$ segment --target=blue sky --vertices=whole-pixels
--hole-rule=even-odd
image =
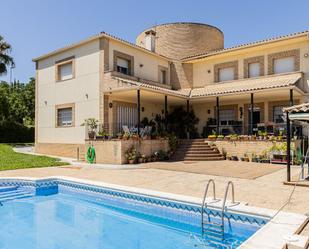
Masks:
[[[162,0],[148,1],[132,0],[128,1],[122,0],[115,1],[95,0],[29,0],[25,1],[17,0],[10,0],[1,2],[1,20],[0,33],[13,47],[12,54],[16,63],[16,67],[13,71],[13,79],[27,82],[30,76],[34,76],[34,65],[31,60],[35,57],[103,31],[113,34],[129,41],[134,42],[139,32],[152,25],[170,22],[186,21],[207,23],[218,27],[225,33],[225,48],[235,45],[309,29],[309,0],[260,0],[256,1],[244,0],[218,0],[214,1],[202,0],[193,0],[189,1],[181,0]],[[9,80],[9,74],[0,78],[0,80]]]

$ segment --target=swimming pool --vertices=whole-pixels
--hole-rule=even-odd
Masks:
[[[0,187],[0,235],[0,248],[19,249],[31,249],[35,248],[46,249],[114,249],[165,249],[222,248],[236,248],[251,236],[260,228],[267,223],[267,219],[261,217],[236,213],[225,213],[225,231],[224,238],[209,236],[207,234],[201,235],[200,218],[200,207],[196,204],[155,197],[114,189],[96,186],[58,179],[50,179],[41,181],[19,180],[0,180]],[[207,217],[212,221],[220,220],[220,210],[207,209]]]

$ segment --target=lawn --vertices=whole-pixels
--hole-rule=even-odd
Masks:
[[[23,154],[14,152],[11,145],[4,144],[0,144],[0,171],[5,170],[9,170],[27,168],[48,167],[66,165],[69,163],[62,162],[58,159],[45,156],[38,156],[26,154]]]

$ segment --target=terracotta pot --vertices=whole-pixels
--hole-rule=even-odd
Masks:
[[[134,164],[135,162],[135,160],[133,159],[129,159],[128,162],[130,164]]]

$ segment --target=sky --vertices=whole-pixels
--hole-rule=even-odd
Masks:
[[[35,0],[0,0],[1,5],[1,18],[0,33],[12,46],[12,52],[16,65],[12,72],[12,78],[24,82],[28,82],[29,78],[35,75],[34,64],[31,59],[46,53],[104,31],[134,43],[137,35],[147,27],[163,23],[184,21],[205,23],[216,26],[224,32],[225,38],[225,47],[232,46],[301,31],[309,30],[309,0],[260,0],[256,1],[244,0],[168,0],[131,0],[127,1],[123,0]],[[0,76],[0,80],[10,81],[10,73],[4,76]]]

